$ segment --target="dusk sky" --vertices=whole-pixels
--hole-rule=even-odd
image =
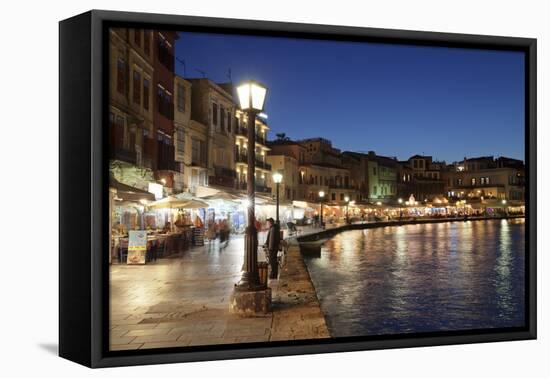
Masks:
[[[377,154],[396,157],[402,161],[415,154],[430,154],[436,159],[451,162],[467,157],[487,155],[506,156],[524,160],[524,53],[511,52],[329,41],[190,33],[180,33],[175,55],[186,64],[176,63],[176,73],[187,78],[202,77],[201,69],[213,82],[227,82],[230,68],[234,84],[246,79],[262,81],[269,88],[265,111],[269,115],[270,139],[274,139],[276,133],[284,133],[292,139],[322,137],[331,140],[334,146],[343,150],[362,151],[374,150]]]

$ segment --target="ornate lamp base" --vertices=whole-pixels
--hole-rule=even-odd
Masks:
[[[272,295],[271,288],[265,288],[261,290],[254,290],[246,291],[241,288],[237,289],[237,285],[230,299],[230,312],[238,315],[242,317],[253,317],[265,315],[271,311],[271,301]]]

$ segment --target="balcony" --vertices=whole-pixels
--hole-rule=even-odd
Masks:
[[[116,148],[111,150],[111,158],[114,159],[124,161],[132,164],[136,164],[137,160],[136,156],[136,152],[128,149],[120,148]]]
[[[248,129],[244,127],[237,127],[235,131],[236,134],[239,135],[246,137],[248,136]],[[263,145],[267,145],[266,138],[259,135],[259,133],[256,133],[256,139],[255,137],[256,143],[258,143]]]
[[[214,166],[214,170],[215,176],[219,177],[230,178],[236,178],[236,171],[232,169],[224,167],[216,166]]]
[[[242,163],[247,164],[247,155],[243,153],[236,153],[235,157],[235,161],[238,163]]]
[[[206,162],[206,161],[201,160],[197,158],[198,159],[192,158],[191,165],[192,167],[196,167],[205,168],[207,167]]]
[[[349,190],[354,189],[351,185],[347,185],[341,184],[343,185],[334,184],[330,184],[328,185],[330,189],[345,189]]]
[[[160,160],[158,161],[157,170],[164,170],[175,171],[179,171],[179,163],[172,160]]]
[[[271,188],[266,186],[263,184],[256,183],[255,187],[255,191],[259,193],[271,193]],[[247,182],[238,182],[236,186],[238,190],[247,190]]]
[[[266,170],[271,170],[271,165],[261,160],[256,159],[256,164],[255,164],[257,168],[265,169]]]
[[[227,168],[218,166],[214,166],[214,176],[209,176],[209,184],[223,186],[230,188],[235,188],[236,174],[234,170]]]

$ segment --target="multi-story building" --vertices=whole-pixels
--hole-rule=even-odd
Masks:
[[[449,171],[443,175],[447,184],[447,196],[450,198],[490,198],[516,200],[524,200],[524,195],[525,171],[523,162],[519,160],[502,157],[495,159],[491,156],[488,157],[470,158],[451,165]]]
[[[382,202],[384,203],[393,201],[396,197],[397,193],[397,183],[398,163],[396,159],[383,156],[377,155],[372,151],[369,151],[367,160],[368,166],[368,178],[367,178],[369,198],[369,202]]]
[[[319,191],[324,191],[327,201],[337,204],[345,204],[346,196],[350,200],[356,200],[357,196],[357,192],[351,185],[349,170],[342,166],[338,166],[325,163],[306,163],[299,166],[299,171],[300,184],[306,184],[307,188],[305,194],[306,200],[314,202],[318,200],[318,195]]]
[[[175,97],[174,118],[174,159],[179,170],[174,172],[174,191],[179,192],[190,189],[191,173],[189,167],[192,167],[191,140],[192,131],[190,131],[191,115],[191,106],[192,84],[180,76],[175,75],[173,92]]]
[[[350,175],[351,185],[357,192],[357,198],[354,199],[358,202],[367,202],[369,199],[369,191],[368,178],[369,172],[368,168],[369,160],[367,154],[348,151],[342,152],[342,162],[344,167],[349,171]]]
[[[154,104],[154,128],[153,135],[151,135],[154,153],[156,156],[155,177],[163,182],[166,187],[174,189],[175,177],[180,171],[180,164],[174,160],[175,155],[174,138],[175,129],[174,126],[174,96],[173,92],[174,86],[174,50],[177,33],[174,31],[157,31],[137,30],[144,33],[147,39],[153,38],[153,64],[154,72],[153,76]]]
[[[152,85],[154,74],[154,60],[152,52],[152,40],[151,33],[138,29],[111,28],[109,32],[109,73],[111,78],[109,86],[110,153],[111,163],[111,171],[117,180],[132,186],[142,189],[147,190],[148,182],[154,180],[153,171],[157,164],[157,158],[153,150],[154,116],[152,96]]]
[[[417,201],[431,201],[445,196],[445,185],[446,181],[444,175],[446,168],[445,162],[433,161],[432,156],[414,155],[406,161],[399,162],[397,196],[403,199],[406,199],[413,195]]]
[[[266,120],[260,117],[256,117],[255,124],[255,176],[255,181],[256,191],[262,193],[270,193],[272,190],[271,180],[272,182],[271,173],[272,167],[267,158],[270,149],[267,144],[267,137],[269,128]],[[240,110],[236,110],[235,117],[236,121],[235,134],[234,154],[235,158],[237,175],[237,189],[245,190],[247,186],[247,174],[248,166],[247,162],[248,150],[248,126],[247,114]]]
[[[342,165],[341,152],[340,150],[332,146],[332,142],[326,139],[317,137],[319,138],[311,138],[298,141],[306,148],[305,159],[306,163],[323,163],[338,166]]]
[[[306,148],[301,144],[286,138],[281,138],[267,143],[270,150],[267,157],[267,161],[271,166],[273,172],[277,171],[283,174],[283,181],[281,184],[281,191],[284,190],[285,196],[288,200],[287,194],[290,194],[290,199],[295,200],[306,200],[308,193],[307,186],[301,176],[300,166],[305,165],[305,160]],[[272,192],[275,189],[272,183]]]
[[[299,178],[299,165],[297,160],[293,156],[279,155],[275,155],[269,154],[266,161],[271,167],[273,173],[277,172],[281,173],[283,177],[280,186],[280,199],[289,201],[302,199],[305,197],[300,197]],[[269,182],[271,193],[275,194],[276,184],[271,181]]]
[[[195,172],[199,174],[196,178],[200,178],[200,169],[205,164],[208,171],[208,180],[206,184],[228,188],[235,188],[237,183],[235,165],[235,113],[236,107],[233,100],[232,91],[225,86],[219,85],[207,79],[190,79],[192,86],[191,111],[191,123],[196,131],[204,129],[206,136],[205,142],[197,135],[192,143],[193,154],[198,161],[194,161]]]

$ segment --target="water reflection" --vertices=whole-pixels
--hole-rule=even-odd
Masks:
[[[306,262],[316,289],[331,332],[335,336],[346,336],[508,327],[524,326],[524,219],[509,220],[473,221],[391,227],[346,232],[336,236],[324,244],[319,258],[306,257]]]

